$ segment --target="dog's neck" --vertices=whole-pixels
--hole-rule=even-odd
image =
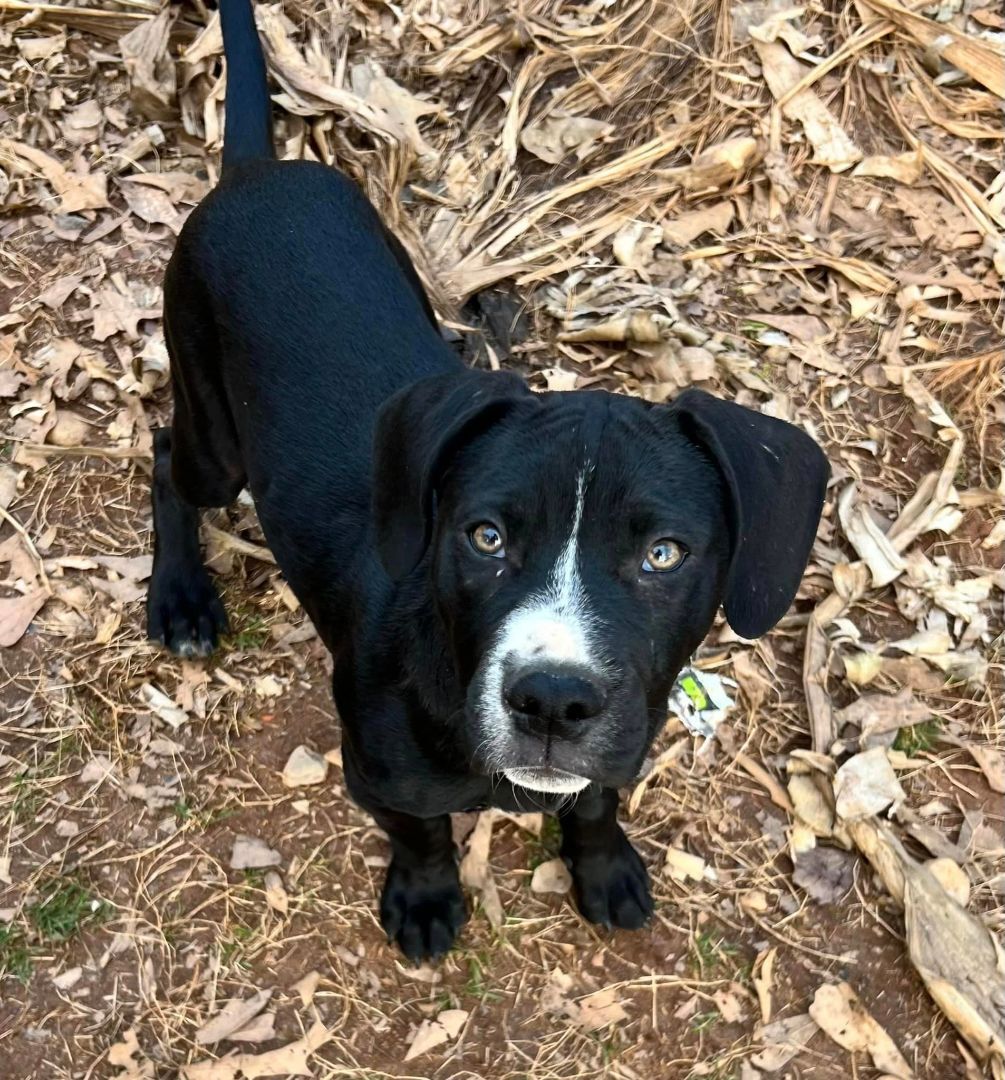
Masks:
[[[454,715],[465,706],[464,690],[458,677],[447,631],[436,605],[430,602],[428,590],[420,575],[419,579],[404,583],[398,588],[394,603],[396,624],[401,627],[400,655],[406,658],[405,677],[406,688],[416,695],[422,708],[434,718],[445,719]]]

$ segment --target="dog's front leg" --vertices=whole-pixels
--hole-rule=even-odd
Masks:
[[[561,853],[572,874],[578,907],[585,918],[609,928],[639,929],[653,913],[648,874],[642,861],[616,820],[618,797],[616,790],[590,786],[569,809],[559,812],[562,835]]]
[[[390,940],[395,940],[409,959],[418,962],[426,958],[439,956],[450,949],[459,930],[467,918],[459,877],[449,814],[426,819],[388,810],[371,811],[377,823],[388,835],[392,849],[392,859],[388,869],[380,907],[381,923]]]

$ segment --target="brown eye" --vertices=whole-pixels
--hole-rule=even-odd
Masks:
[[[470,531],[469,535],[472,546],[481,554],[493,557],[500,558],[505,556],[503,537],[500,529],[490,523],[485,522],[478,525]]]
[[[673,539],[663,538],[650,545],[643,563],[643,570],[649,572],[667,572],[676,569],[684,561],[687,551]]]

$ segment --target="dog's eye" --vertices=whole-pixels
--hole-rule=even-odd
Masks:
[[[472,529],[469,534],[471,543],[475,550],[481,554],[498,558],[505,557],[504,541],[501,530],[489,522],[483,522]]]
[[[650,546],[643,562],[643,570],[649,572],[666,572],[674,570],[682,564],[687,554],[686,550],[674,540],[667,538],[662,538]]]

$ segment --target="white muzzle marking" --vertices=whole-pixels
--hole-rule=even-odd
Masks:
[[[570,664],[601,675],[604,666],[597,657],[593,644],[595,621],[591,615],[579,571],[578,544],[585,497],[586,472],[578,475],[576,505],[570,534],[550,572],[545,588],[516,607],[504,621],[486,660],[485,675],[479,707],[484,724],[489,760],[500,755],[511,732],[511,718],[503,698],[504,677],[508,668],[520,669],[531,665]],[[580,791],[589,781],[567,774],[568,780],[554,781],[576,786],[544,787],[514,778],[510,773],[523,775],[533,770],[516,769],[504,771],[512,781],[539,791]]]

